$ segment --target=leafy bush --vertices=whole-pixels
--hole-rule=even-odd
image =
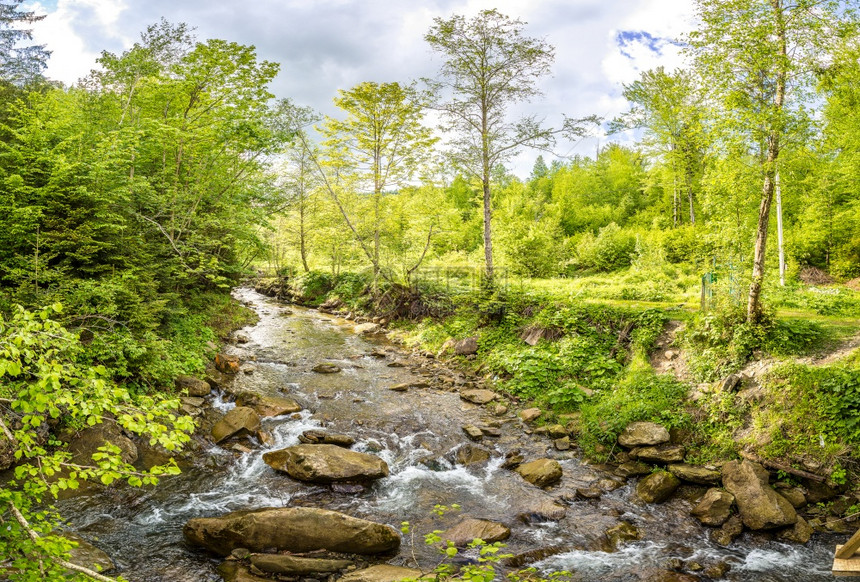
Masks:
[[[592,268],[598,271],[611,271],[631,264],[632,257],[636,244],[636,239],[630,232],[623,230],[613,222],[600,229],[596,237],[590,233],[583,235],[576,246],[576,255],[575,264],[580,268]]]
[[[325,297],[334,287],[333,277],[330,273],[319,271],[309,271],[293,279],[290,283],[290,288],[294,298],[298,302],[311,305],[317,305],[323,302]]]

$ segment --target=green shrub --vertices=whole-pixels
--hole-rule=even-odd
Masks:
[[[576,246],[576,266],[580,268],[590,268],[600,271],[610,271],[630,265],[636,245],[636,239],[630,232],[623,230],[613,222],[600,229],[596,237],[590,233],[583,235]]]
[[[290,288],[294,298],[298,302],[313,305],[318,305],[323,302],[325,297],[334,287],[333,277],[330,273],[319,271],[309,271],[293,279],[290,283]]]

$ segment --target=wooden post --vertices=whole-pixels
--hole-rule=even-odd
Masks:
[[[856,576],[860,576],[860,556],[855,556],[855,554],[860,547],[860,529],[843,545],[837,545],[832,570],[833,575],[839,577]]]

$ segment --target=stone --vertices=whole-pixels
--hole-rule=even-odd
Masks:
[[[570,437],[566,436],[556,439],[554,442],[554,446],[557,450],[562,451],[566,451],[571,448],[571,444]]]
[[[659,446],[649,446],[634,449],[630,451],[630,456],[636,458],[641,461],[661,464],[678,463],[684,460],[686,452],[685,448],[681,445],[661,445]]]
[[[450,540],[456,547],[464,547],[469,544],[475,539],[480,539],[487,543],[492,543],[504,540],[510,536],[511,530],[504,524],[487,520],[470,518],[466,518],[453,527],[444,532],[441,536],[444,540]]]
[[[237,374],[240,369],[240,361],[238,356],[220,353],[215,356],[215,366],[218,371],[225,374]]]
[[[78,546],[69,550],[69,561],[75,565],[82,566],[100,572],[108,572],[114,569],[115,565],[109,555],[97,547],[82,538],[73,532],[65,531],[61,532],[54,532],[72,541],[77,542]]]
[[[802,517],[798,516],[796,523],[783,529],[778,532],[777,536],[779,540],[787,542],[803,544],[807,543],[811,537],[813,532],[812,526],[805,520]]]
[[[263,455],[263,461],[276,470],[287,473],[291,477],[301,481],[317,483],[353,482],[366,482],[387,476],[390,472],[387,463],[377,456],[349,450],[335,445],[325,444],[302,444],[275,451],[268,452]]]
[[[520,419],[524,422],[532,422],[538,418],[543,412],[538,408],[530,408],[528,409],[522,410],[519,414]]]
[[[602,496],[603,492],[600,488],[594,487],[588,487],[584,488],[577,488],[575,491],[577,498],[586,499],[598,499]]]
[[[224,582],[271,582],[270,578],[264,578],[251,573],[248,567],[234,560],[227,560],[218,566],[216,570]]]
[[[566,512],[566,508],[551,499],[545,499],[534,503],[525,511],[517,515],[519,520],[525,523],[541,523],[558,521],[564,518]]]
[[[488,461],[491,457],[490,450],[468,443],[462,446],[456,451],[455,458],[456,463],[465,466],[482,463]]]
[[[718,529],[711,531],[710,536],[711,540],[715,543],[722,546],[729,546],[743,531],[743,523],[739,515],[733,515]]]
[[[759,464],[745,459],[741,462],[731,461],[723,466],[723,487],[734,495],[742,521],[747,528],[755,530],[775,528],[794,524],[797,520],[796,511],[786,498],[778,494],[769,484],[769,475],[766,469]]]
[[[658,445],[669,442],[670,438],[668,430],[664,427],[655,423],[649,422],[633,422],[626,427],[621,433],[618,438],[618,443],[622,446],[629,448]]]
[[[729,374],[720,384],[720,391],[725,392],[731,392],[735,390],[741,382],[740,376],[736,374]]]
[[[703,570],[703,575],[707,578],[714,580],[719,580],[724,578],[727,573],[731,570],[731,566],[726,562],[721,561],[710,565]]]
[[[246,333],[238,332],[234,335],[236,342],[239,344],[245,344],[250,342],[250,335],[249,337]]]
[[[453,346],[453,351],[455,355],[466,356],[476,354],[478,349],[477,337],[470,337],[455,342]]]
[[[606,540],[605,549],[610,552],[616,551],[622,542],[638,540],[642,537],[640,531],[634,526],[626,521],[621,523],[605,531]]]
[[[416,579],[421,577],[423,572],[419,570],[410,568],[381,564],[383,565],[376,565],[349,573],[339,579],[339,582],[398,582],[405,579]]]
[[[710,488],[690,513],[705,525],[712,526],[721,526],[728,520],[731,515],[731,509],[734,502],[734,497],[732,494],[717,488]]]
[[[779,490],[776,492],[788,500],[795,509],[799,509],[805,507],[807,504],[807,500],[805,495],[799,487],[791,487]]]
[[[499,403],[494,406],[492,412],[494,416],[504,416],[509,410],[507,406]]]
[[[548,436],[554,439],[561,438],[569,435],[564,426],[557,424],[553,424],[551,425],[543,426],[535,430],[535,433]]]
[[[211,393],[211,387],[209,383],[203,380],[190,376],[178,376],[175,380],[175,387],[179,392],[186,390],[189,396],[194,397],[205,397]]]
[[[544,458],[519,465],[515,470],[519,474],[527,481],[539,487],[546,487],[560,481],[563,473],[560,464],[554,460]]]
[[[335,433],[330,433],[319,430],[306,430],[299,437],[299,442],[306,444],[329,444],[347,448],[351,447],[356,442],[354,438],[347,435]]]
[[[237,397],[236,402],[237,406],[245,406],[253,408],[258,415],[265,418],[290,414],[298,412],[302,410],[302,406],[298,404],[295,400],[286,397],[273,395],[263,395],[253,392],[248,391],[240,393]]]
[[[68,449],[72,456],[71,461],[76,464],[87,465],[93,465],[93,455],[100,452],[99,449],[107,444],[119,447],[121,460],[132,465],[138,458],[139,452],[134,442],[123,434],[118,425],[112,422],[103,422],[76,432],[69,442]]]
[[[353,561],[345,560],[310,558],[279,554],[252,554],[250,557],[251,565],[264,572],[277,574],[298,575],[339,572],[353,565]]]
[[[641,479],[637,485],[636,492],[639,498],[647,503],[660,503],[668,499],[680,485],[680,480],[672,474],[666,471],[657,471]]]
[[[466,425],[461,428],[468,438],[474,441],[481,441],[484,435],[483,431],[479,428],[473,425]]]
[[[357,325],[353,328],[355,333],[361,335],[367,335],[379,333],[382,330],[380,325],[376,323],[363,323]]]
[[[408,383],[402,383],[389,387],[389,390],[395,392],[405,392],[410,388],[410,384]]]
[[[323,374],[330,374],[337,373],[341,371],[340,367],[332,363],[319,363],[312,368],[312,372]]]
[[[505,455],[505,460],[502,465],[502,468],[507,469],[514,469],[524,462],[524,457],[519,449],[508,451]]]
[[[488,404],[497,398],[497,394],[491,390],[481,389],[474,389],[470,390],[466,390],[460,393],[460,398],[464,400],[475,404],[482,405]]]
[[[716,484],[720,483],[722,475],[720,471],[715,469],[710,469],[706,467],[681,463],[674,463],[668,465],[667,469],[673,474],[680,479],[697,484],[708,485]]]
[[[229,438],[236,436],[245,436],[255,434],[261,429],[260,417],[255,410],[249,407],[239,406],[225,413],[227,414],[213,426],[211,433],[215,443],[219,443]]]
[[[652,470],[651,466],[641,462],[633,461],[629,461],[619,465],[614,471],[615,475],[624,478],[650,474]]]
[[[201,547],[222,556],[227,556],[234,548],[246,548],[254,552],[261,552],[265,550],[284,551],[295,553],[310,552],[324,549],[330,551],[366,555],[370,555],[397,550],[400,545],[400,535],[392,527],[329,510],[305,507],[285,507],[232,512],[218,517],[194,518],[188,521],[183,529],[183,535],[190,544]]]

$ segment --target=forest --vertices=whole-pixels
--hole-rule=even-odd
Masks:
[[[364,82],[331,96],[339,114],[329,117],[270,90],[280,64],[259,58],[255,47],[221,39],[198,39],[190,25],[161,21],[144,28],[137,43],[121,53],[102,52],[90,75],[71,87],[43,76],[49,53],[32,42],[29,30],[40,17],[15,0],[2,0],[0,8],[0,465],[11,473],[0,484],[0,570],[15,580],[64,579],[70,568],[86,579],[107,579],[67,561],[72,542],[53,533],[56,517],[44,503],[85,481],[148,486],[180,470],[173,459],[145,470],[130,463],[110,444],[91,459],[73,458],[59,434],[108,420],[173,452],[189,442],[195,423],[179,409],[177,376],[201,374],[230,334],[254,318],[229,295],[233,288],[261,280],[293,301],[377,319],[410,346],[439,353],[450,339],[478,336],[477,356],[460,362],[497,379],[497,390],[560,415],[577,415],[580,450],[594,459],[610,460],[617,435],[631,421],[657,420],[687,432],[701,463],[738,457],[743,450],[796,470],[816,466],[843,494],[858,483],[860,432],[860,90],[860,25],[854,1],[695,0],[699,27],[682,40],[687,67],[649,70],[621,88],[629,109],[615,118],[567,117],[555,128],[536,115],[511,115],[541,101],[541,84],[561,55],[547,41],[530,36],[527,23],[494,10],[436,18],[422,40],[442,63],[436,78]],[[763,382],[777,396],[766,405],[728,401],[717,393],[689,403],[689,389],[717,383],[763,360],[776,362]],[[686,353],[683,372],[663,374],[654,356],[670,322],[682,323],[673,348]],[[523,151],[539,152],[529,175],[513,175],[511,162]],[[602,143],[591,155],[557,155],[589,135]],[[746,421],[770,438],[739,441],[735,429]],[[845,357],[814,363],[841,349]]]

